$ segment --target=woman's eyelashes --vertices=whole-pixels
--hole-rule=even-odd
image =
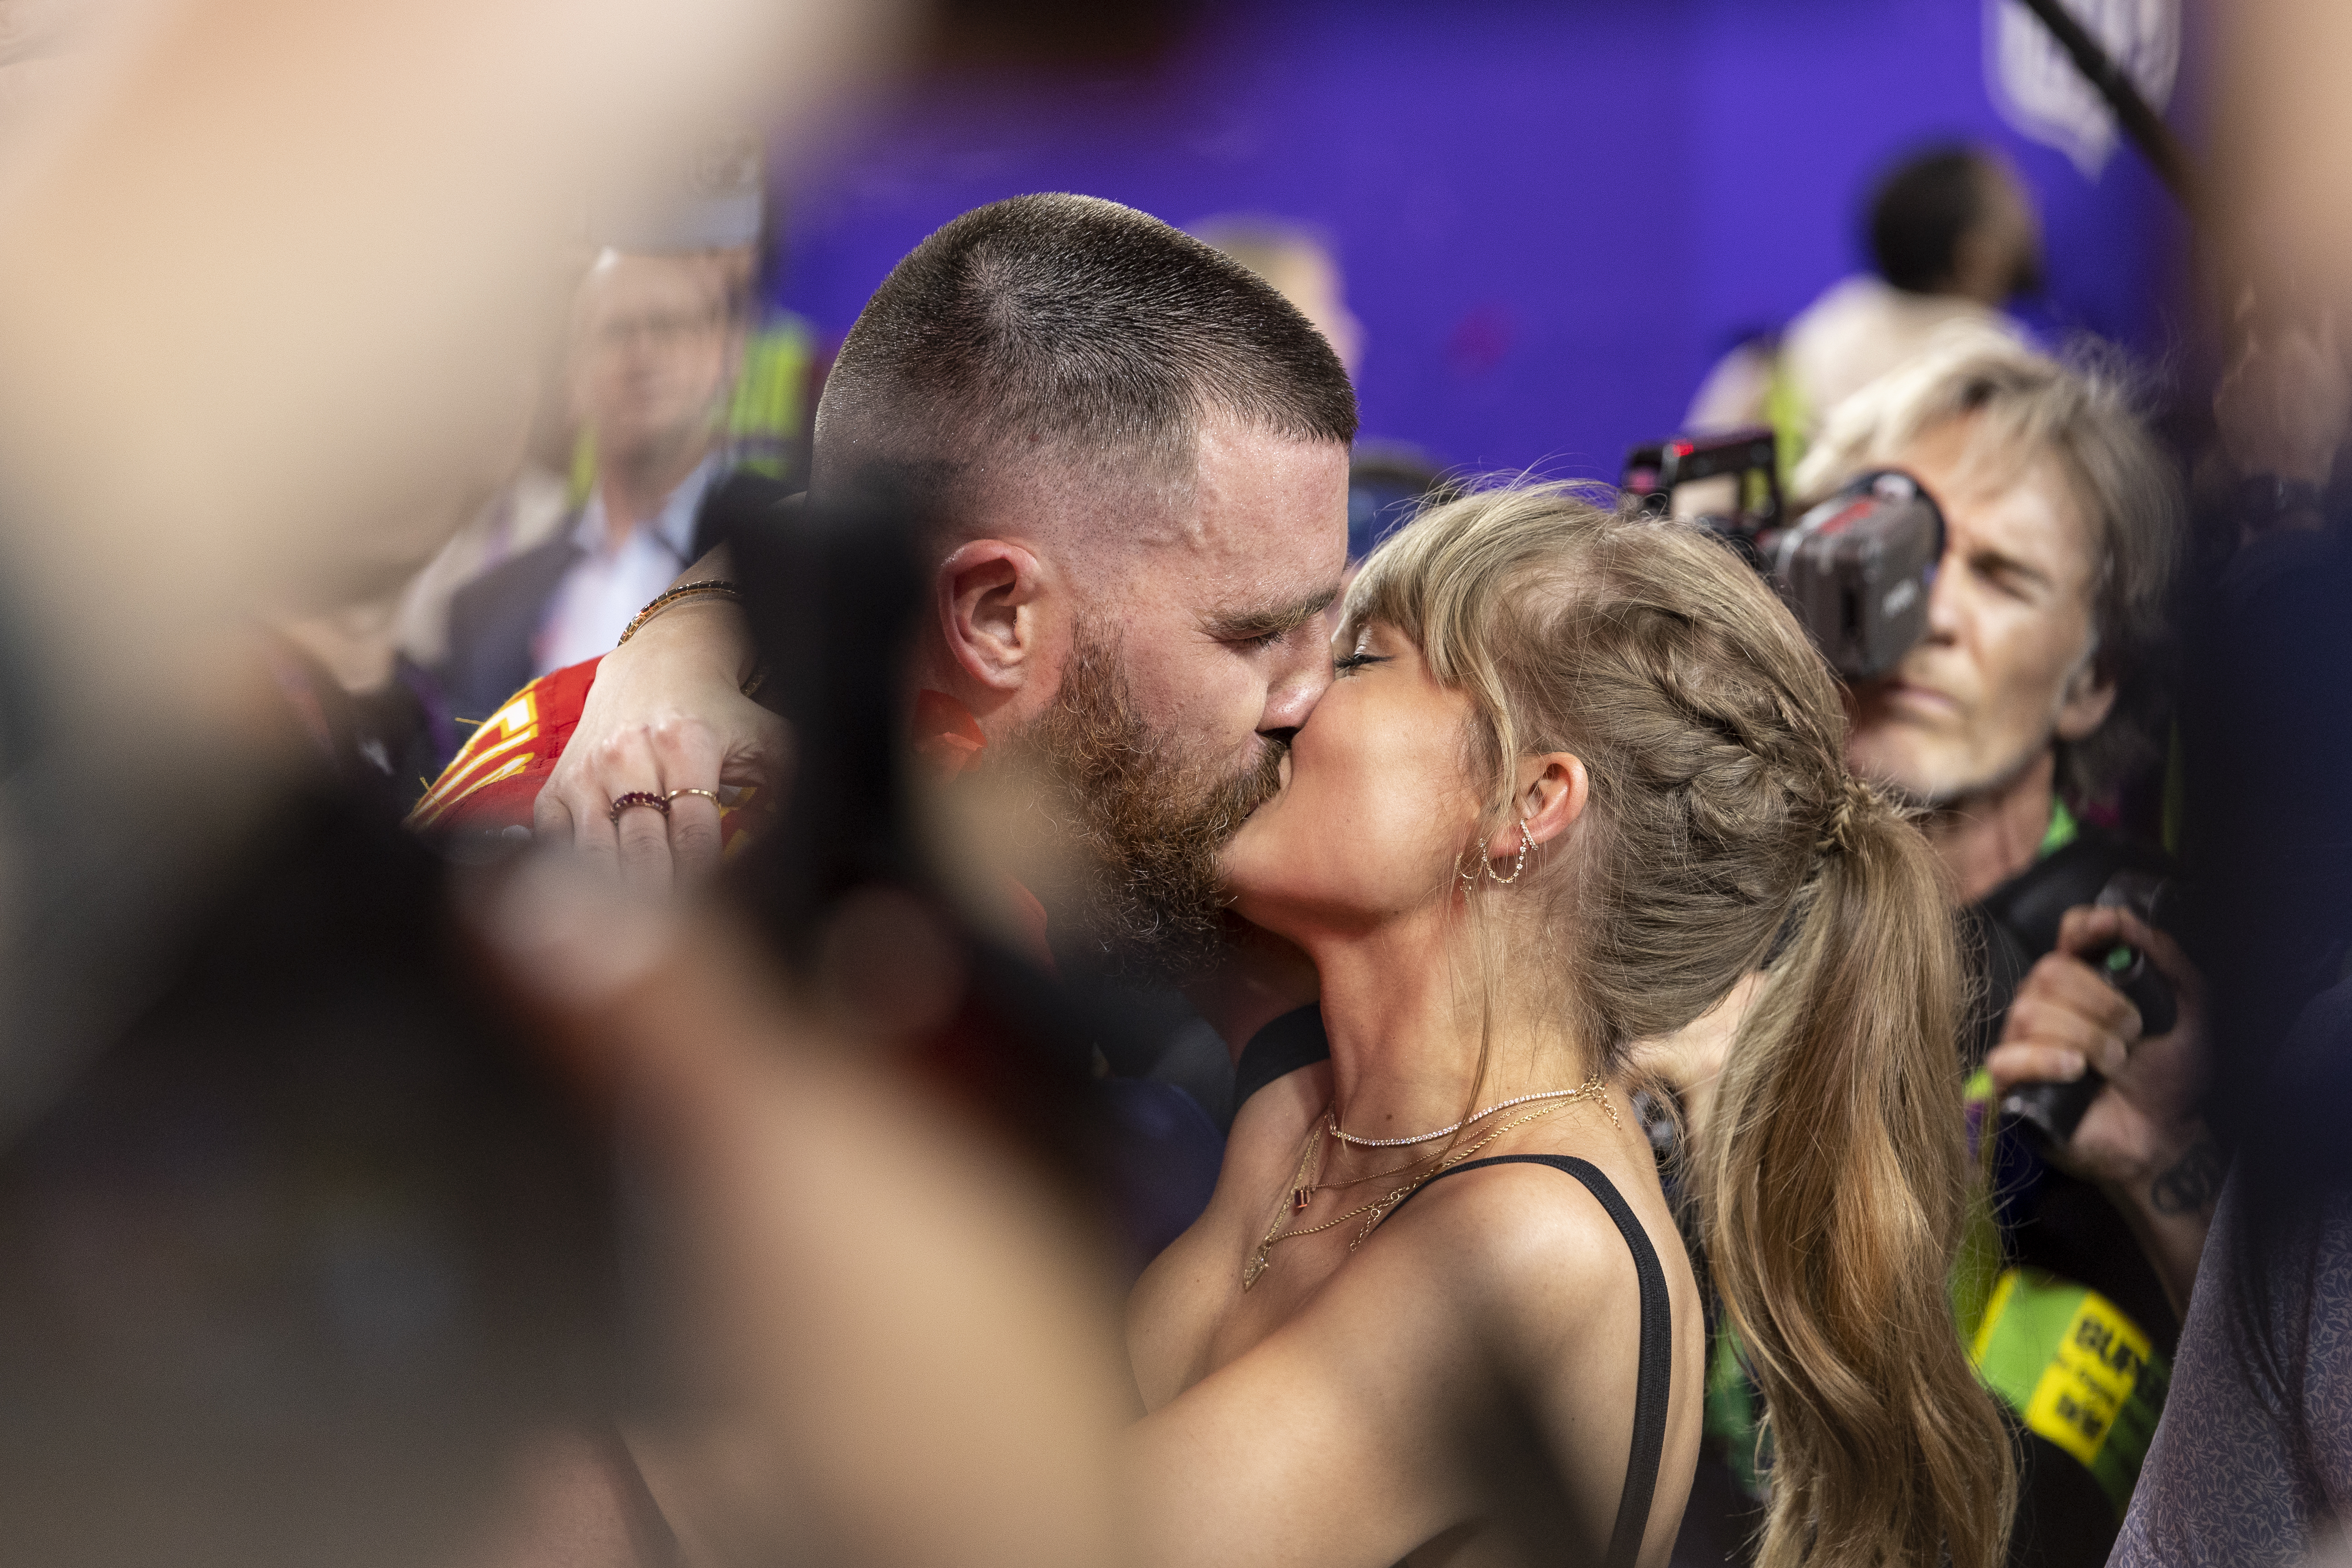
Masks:
[[[1359,651],[1340,656],[1334,660],[1335,673],[1342,676],[1349,674],[1364,667],[1388,661],[1390,656],[1379,656]]]

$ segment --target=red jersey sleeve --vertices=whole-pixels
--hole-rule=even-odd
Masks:
[[[405,824],[411,830],[432,835],[497,835],[511,827],[531,828],[536,800],[576,729],[600,660],[593,659],[557,670],[529,684],[481,724],[415,807]],[[951,779],[984,749],[986,740],[976,721],[950,699],[927,689],[919,697],[915,751]],[[1054,966],[1046,939],[1046,911],[1028,889],[1008,878],[1006,887],[1013,916],[1038,959],[1050,970]],[[721,844],[730,852],[741,849],[757,817],[750,808],[758,792],[748,788],[720,811]]]
[[[562,668],[530,682],[483,722],[415,805],[406,823],[412,830],[426,833],[496,834],[510,826],[530,827],[536,798],[576,727],[600,659],[593,659]]]
[[[556,670],[530,683],[485,721],[419,801],[405,822],[409,829],[432,836],[499,834],[513,827],[531,828],[536,800],[575,731],[601,659],[592,659]],[[740,848],[739,837],[754,825],[757,814],[751,809],[758,791],[746,787],[720,809],[721,844],[729,851]]]

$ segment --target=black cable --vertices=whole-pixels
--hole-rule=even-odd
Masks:
[[[2192,212],[2197,211],[2197,178],[2187,152],[2168,124],[2149,105],[2127,76],[2059,0],[2021,0],[2042,21],[2084,76],[2112,109],[2121,126],[2178,199]]]

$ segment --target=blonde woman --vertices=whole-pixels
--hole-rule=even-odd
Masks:
[[[1148,1557],[1166,1563],[1665,1563],[1700,1440],[1702,1300],[1628,1097],[1628,1046],[1696,1019],[1753,970],[1769,975],[1731,1049],[1696,1174],[1714,1280],[1769,1407],[1771,1497],[1762,1562],[1989,1567],[2002,1555],[2013,1486],[2007,1436],[1958,1345],[1943,1286],[1961,1229],[1965,1173],[1953,1041],[1958,963],[1932,861],[1918,834],[1843,769],[1843,714],[1829,672],[1773,594],[1727,551],[1692,531],[1627,521],[1556,487],[1484,492],[1426,513],[1374,555],[1349,594],[1338,681],[1295,739],[1280,788],[1229,845],[1223,865],[1242,914],[1302,946],[1318,965],[1331,1059],[1255,1094],[1238,1116],[1210,1210],[1142,1279],[1130,1307],[1129,1351],[1147,1406],[1133,1453]]]

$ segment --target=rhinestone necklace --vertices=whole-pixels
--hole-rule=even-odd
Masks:
[[[1509,1099],[1465,1118],[1457,1122],[1433,1131],[1412,1136],[1388,1138],[1364,1138],[1347,1132],[1339,1125],[1335,1109],[1326,1112],[1329,1133],[1339,1142],[1360,1147],[1396,1147],[1425,1142],[1447,1136],[1500,1111],[1538,1100],[1576,1098],[1587,1092],[1591,1086],[1588,1084],[1578,1089],[1538,1092]]]

